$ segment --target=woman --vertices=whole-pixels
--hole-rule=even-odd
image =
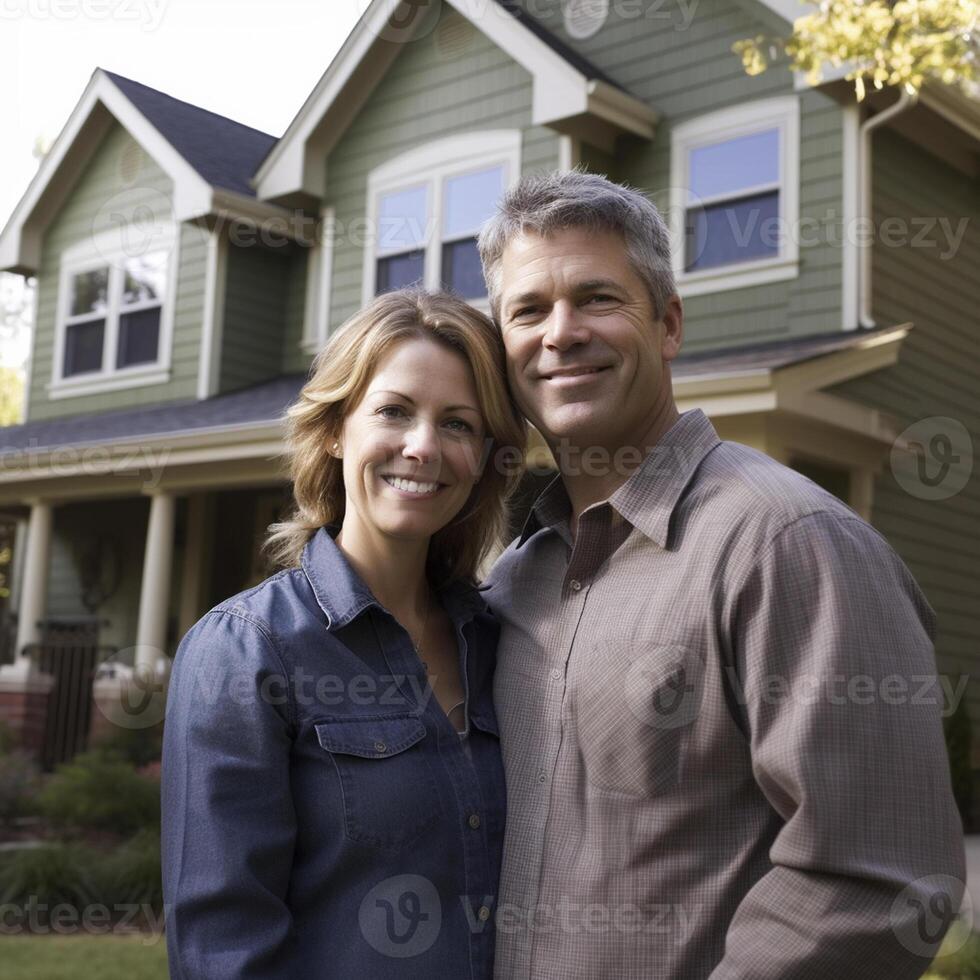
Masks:
[[[523,449],[524,425],[506,390],[502,343],[491,321],[454,297],[404,290],[384,295],[350,320],[315,359],[309,380],[288,413],[287,447],[297,508],[291,519],[272,527],[266,550],[287,568],[209,611],[180,642],[171,677],[163,751],[163,870],[171,976],[192,980],[261,977],[455,980],[492,977],[493,921],[504,818],[504,785],[490,688],[497,629],[473,583],[478,564],[497,543],[504,524],[504,503],[519,474],[493,463],[507,446]]]

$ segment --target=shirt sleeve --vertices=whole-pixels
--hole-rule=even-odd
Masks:
[[[772,867],[745,895],[729,924],[723,958],[709,980],[899,980],[923,974],[959,906],[966,880],[962,827],[953,797],[941,722],[942,700],[933,654],[934,615],[906,567],[880,535],[862,520],[824,513],[801,518],[781,531],[757,561],[735,599],[732,633],[736,662],[743,684],[754,780],[783,821],[769,854]]]
[[[291,976],[287,962],[294,924],[286,900],[295,839],[295,815],[289,784],[291,729],[285,672],[271,637],[253,620],[229,611],[211,611],[188,632],[177,650],[169,684],[162,759],[162,863],[169,970],[173,980],[237,980]]]

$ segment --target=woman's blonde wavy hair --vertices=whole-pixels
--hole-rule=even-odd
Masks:
[[[508,501],[519,481],[526,441],[526,425],[507,388],[504,349],[499,332],[488,318],[454,295],[409,288],[383,294],[349,319],[315,356],[308,381],[285,414],[287,431],[284,452],[293,485],[294,510],[287,519],[270,525],[261,551],[275,566],[298,567],[304,546],[321,526],[343,522],[346,501],[342,461],[328,451],[340,435],[345,416],[359,404],[381,359],[392,346],[408,338],[432,339],[463,356],[471,367],[489,444],[483,446],[484,469],[462,509],[449,524],[435,533],[430,541],[427,573],[436,586],[458,578],[473,582],[479,565],[492,548],[501,543],[506,526]]]

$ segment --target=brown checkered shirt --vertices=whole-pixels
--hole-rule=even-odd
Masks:
[[[951,793],[932,643],[934,615],[906,567],[878,532],[837,499],[760,452],[720,439],[702,411],[685,412],[621,488],[582,514],[574,541],[569,533],[569,500],[559,479],[540,496],[522,534],[493,566],[486,598],[502,623],[495,691],[507,779],[508,819],[497,921],[497,980],[805,980],[893,980],[921,976],[959,900],[964,872],[962,826]]]

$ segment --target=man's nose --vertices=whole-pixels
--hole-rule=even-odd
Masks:
[[[564,351],[577,344],[587,343],[591,336],[584,317],[574,303],[562,300],[554,304],[545,323],[545,332],[542,342],[548,348],[560,351]]]

